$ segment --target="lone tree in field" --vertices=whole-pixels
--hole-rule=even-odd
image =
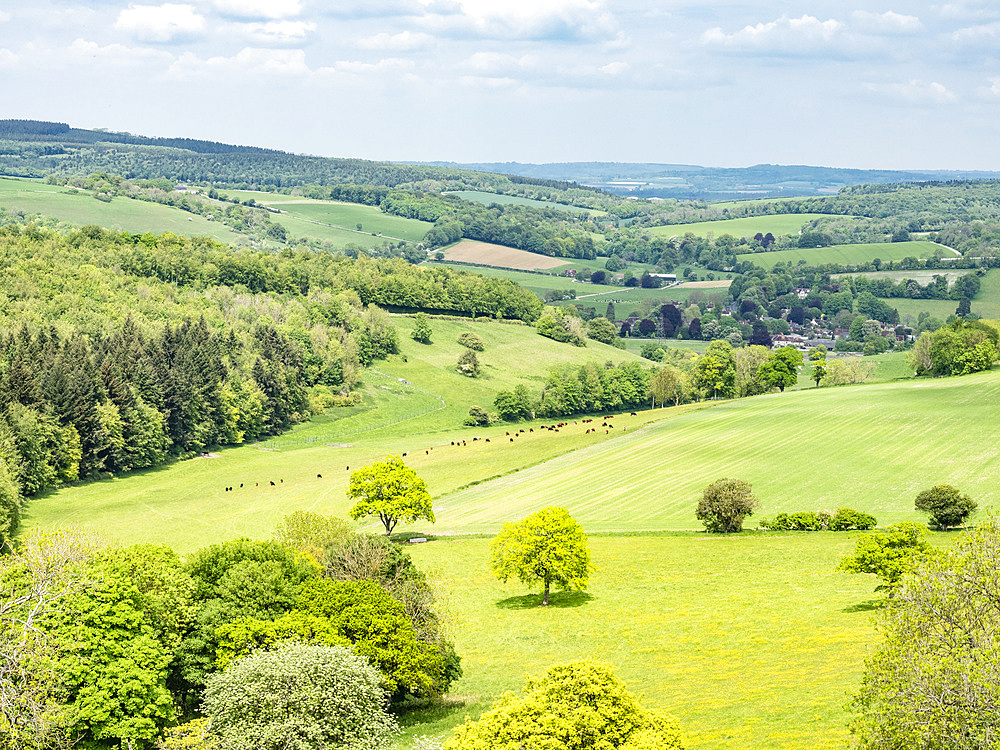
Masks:
[[[548,605],[550,588],[554,584],[565,590],[573,589],[584,590],[591,570],[590,555],[585,534],[579,523],[574,520],[564,508],[550,507],[541,510],[518,522],[506,523],[491,543],[491,564],[494,572],[502,582],[514,577],[526,584],[542,583],[543,589],[542,605]]]
[[[878,629],[885,635],[880,651],[868,659],[858,694],[850,706],[855,716],[851,727],[860,750],[895,748],[945,748],[957,750],[978,750],[998,747],[1000,702],[1000,627],[997,604],[1000,599],[1000,579],[996,574],[1000,548],[1000,524],[994,519],[970,532],[964,533],[952,548],[917,560],[881,613]]]
[[[752,515],[759,505],[757,498],[752,493],[750,483],[743,480],[723,478],[714,482],[703,490],[703,494],[696,511],[696,517],[704,523],[707,531],[719,533],[737,533],[742,531],[742,525],[745,518]]]
[[[415,325],[411,335],[414,340],[420,343],[429,344],[431,343],[432,330],[429,324],[425,313],[417,313],[415,317]]]
[[[377,515],[385,527],[387,537],[401,520],[409,523],[422,518],[434,524],[435,519],[431,505],[431,499],[424,481],[398,457],[390,455],[383,461],[362,468],[352,473],[347,493],[356,503],[348,515],[355,520],[372,515]]]
[[[875,531],[861,535],[857,541],[854,555],[843,558],[838,566],[838,570],[853,573],[871,573],[879,577],[883,583],[876,587],[876,591],[883,590],[892,591],[906,573],[911,570],[918,555],[930,552],[931,548],[925,538],[927,530],[919,524],[911,522],[903,522],[886,527],[883,531]]]
[[[918,494],[915,500],[915,509],[929,514],[930,523],[942,530],[952,527],[963,525],[968,517],[975,512],[978,506],[976,502],[951,485],[944,484],[933,487]]]

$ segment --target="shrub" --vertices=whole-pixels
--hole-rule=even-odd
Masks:
[[[479,406],[474,405],[470,407],[469,414],[464,423],[469,426],[485,426],[490,424],[490,418],[489,414],[486,410]]]
[[[877,521],[874,516],[845,507],[841,507],[837,511],[830,519],[829,524],[830,531],[863,530],[868,530],[872,529],[877,525]]]
[[[210,677],[206,688],[204,709],[211,721],[212,732],[225,750],[251,747],[255,750],[312,750],[317,747],[346,747],[376,750],[392,747],[392,736],[398,732],[397,722],[386,713],[387,698],[381,685],[382,675],[364,659],[347,648],[286,643],[270,651],[258,651],[235,661],[228,670]]]
[[[417,313],[415,317],[416,323],[411,335],[414,340],[420,343],[429,344],[431,343],[432,330],[428,322],[426,314],[422,313]]]
[[[456,367],[458,372],[468,377],[476,378],[480,376],[480,365],[474,351],[467,350],[459,356]]]
[[[457,338],[457,343],[469,349],[477,351],[484,351],[485,347],[484,341],[480,336],[475,333],[467,331],[463,331]]]

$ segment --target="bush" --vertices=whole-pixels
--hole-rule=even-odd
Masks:
[[[875,528],[877,521],[874,516],[845,507],[841,507],[837,511],[830,519],[828,528],[832,531],[863,530],[869,530]]]
[[[416,323],[411,335],[414,340],[420,343],[429,344],[431,343],[432,330],[428,322],[426,314],[422,313],[417,313],[415,317]]]
[[[456,368],[462,374],[468,377],[476,378],[480,376],[480,365],[474,351],[467,350],[459,356]]]
[[[392,736],[398,732],[397,722],[386,713],[387,698],[381,684],[382,675],[364,659],[347,648],[286,643],[270,651],[258,651],[235,661],[228,670],[210,677],[206,688],[204,709],[211,721],[211,727],[222,748],[236,750],[250,747],[254,750],[313,750],[317,747],[346,747],[373,750],[392,747]]]
[[[468,426],[485,426],[490,424],[490,417],[488,412],[481,407],[475,405],[470,407],[469,414],[464,423]]]
[[[478,335],[472,332],[467,331],[460,333],[457,339],[457,343],[469,349],[477,351],[484,351],[485,347],[484,340]]]
[[[506,693],[476,722],[466,721],[444,745],[444,750],[515,750],[522,748],[559,750],[683,750],[683,744],[678,723],[675,719],[644,709],[615,676],[609,666],[592,662],[578,662],[551,668],[543,677],[529,680],[522,694]]]
[[[707,531],[721,533],[741,532],[744,518],[752,515],[759,504],[752,492],[750,483],[736,479],[720,479],[706,487],[696,510],[696,517],[704,523]]]

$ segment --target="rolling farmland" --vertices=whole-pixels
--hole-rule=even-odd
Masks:
[[[911,241],[892,243],[870,243],[827,246],[829,247],[791,249],[769,252],[741,254],[737,255],[738,260],[747,261],[766,268],[770,268],[779,263],[790,263],[795,264],[802,262],[812,265],[830,264],[849,265],[869,262],[877,258],[884,260],[901,260],[907,257],[914,257],[920,259],[931,257],[936,253],[945,252],[938,244],[927,241]]]
[[[654,235],[670,237],[676,235],[681,237],[689,232],[697,236],[706,236],[711,233],[715,238],[727,233],[737,237],[751,237],[757,233],[765,234],[769,232],[776,236],[780,235],[797,234],[804,225],[813,220],[828,217],[824,214],[803,213],[805,214],[779,214],[683,224],[677,224],[649,227],[644,230]]]

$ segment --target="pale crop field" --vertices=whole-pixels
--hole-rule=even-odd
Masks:
[[[765,268],[770,268],[777,264],[790,262],[796,265],[801,260],[810,265],[832,264],[847,265],[869,262],[877,258],[883,260],[901,260],[907,257],[922,259],[932,257],[934,252],[943,250],[940,246],[928,241],[911,241],[892,243],[869,243],[838,245],[818,248],[800,248],[758,253],[737,254],[738,261],[747,261]]]
[[[544,270],[565,266],[567,259],[542,255],[504,246],[471,240],[461,240],[460,242],[443,249],[446,260],[464,263],[469,263],[515,269]]]
[[[644,228],[643,231],[658,236],[675,236],[682,237],[689,232],[695,235],[704,237],[711,233],[715,238],[727,234],[737,237],[752,237],[757,233],[766,234],[770,231],[774,236],[794,234],[798,234],[804,225],[816,219],[829,217],[825,214],[804,213],[800,214],[780,214],[700,222],[685,224],[675,224]]]

